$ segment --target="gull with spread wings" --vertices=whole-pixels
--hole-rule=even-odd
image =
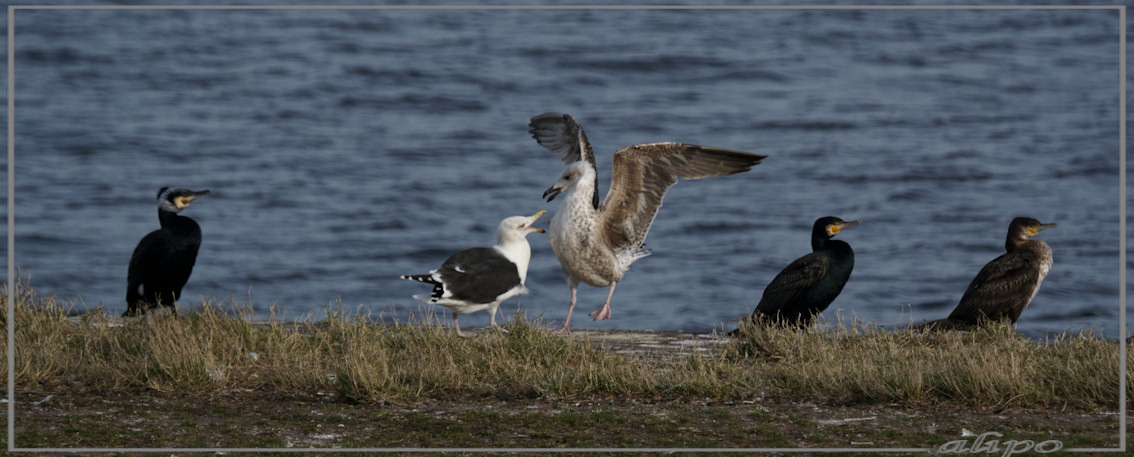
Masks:
[[[529,131],[538,143],[550,151],[564,156],[563,161],[569,165],[556,184],[543,193],[549,203],[560,193],[567,193],[550,223],[549,237],[552,247],[566,274],[571,292],[570,308],[563,326],[556,333],[569,334],[571,314],[576,303],[577,288],[580,282],[596,287],[609,287],[607,298],[601,308],[589,314],[596,321],[610,318],[610,302],[615,288],[632,263],[650,254],[643,243],[667,189],[679,179],[695,179],[746,172],[767,156],[732,150],[671,142],[633,145],[623,148],[614,154],[610,189],[605,199],[599,204],[596,163],[592,148],[579,124],[568,114],[546,113],[531,118]]]

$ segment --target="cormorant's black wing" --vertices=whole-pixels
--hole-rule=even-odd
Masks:
[[[491,303],[501,295],[521,283],[516,265],[494,248],[470,248],[453,255],[437,269],[446,288],[453,294],[453,298],[476,303]]]
[[[155,230],[142,238],[137,245],[131,257],[128,269],[128,281],[127,302],[131,303],[142,298],[137,291],[138,285],[147,280],[154,270],[167,261],[166,257],[167,252],[163,247],[168,245],[170,241],[168,232],[162,230]]]
[[[949,318],[962,320],[974,323],[980,318],[999,319],[1008,316],[1013,322],[1028,304],[1039,279],[1039,271],[1036,265],[1040,264],[1040,258],[1033,252],[1021,250],[1004,254],[985,265],[970,284],[955,310],[950,314]]]
[[[782,270],[765,289],[762,298],[755,311],[772,317],[778,313],[790,314],[799,312],[792,309],[820,280],[826,273],[830,264],[830,257],[814,252],[794,261]]]

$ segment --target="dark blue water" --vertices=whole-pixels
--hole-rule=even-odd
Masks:
[[[607,187],[611,154],[620,147],[642,142],[679,141],[765,153],[770,158],[747,174],[680,183],[670,190],[647,242],[655,255],[636,263],[614,294],[612,320],[593,324],[584,314],[601,304],[606,291],[583,286],[574,327],[705,331],[751,312],[764,287],[784,265],[809,251],[809,226],[822,215],[863,221],[841,235],[858,253],[852,280],[826,314],[891,325],[946,316],[981,266],[1002,252],[1007,224],[1020,214],[1060,225],[1040,236],[1055,250],[1055,265],[1018,327],[1032,335],[1085,327],[1117,333],[1119,246],[1118,19],[1116,11],[661,11],[655,10],[331,11],[20,11],[16,12],[16,263],[35,289],[87,306],[123,311],[127,264],[136,241],[158,226],[154,196],[161,185],[213,190],[184,212],[203,226],[204,243],[181,305],[206,297],[250,303],[265,317],[272,303],[295,319],[336,306],[397,318],[425,309],[409,297],[428,288],[397,276],[427,272],[459,248],[492,244],[499,219],[558,207],[539,199],[564,166],[528,137],[527,118],[546,111],[570,112],[584,126],[599,156],[601,188]],[[545,235],[532,235],[531,293],[501,306],[507,316],[520,309],[561,323],[570,293]],[[466,327],[488,324],[483,312],[463,318]]]

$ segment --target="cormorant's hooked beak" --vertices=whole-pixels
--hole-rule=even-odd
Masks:
[[[546,213],[546,210],[542,210],[530,216],[530,219],[528,229],[530,231],[540,233],[546,233],[544,229],[534,227],[531,225],[543,215]]]
[[[543,198],[548,202],[552,201],[556,196],[562,192],[563,188],[556,184],[546,190],[543,194]]]
[[[189,205],[193,201],[202,196],[209,195],[212,193],[208,190],[204,190],[197,192],[190,192],[189,194],[176,197],[174,202],[178,209],[183,209]]]
[[[857,220],[852,221],[845,221],[841,223],[831,225],[828,230],[832,236],[840,232],[846,228],[858,225],[861,223]]]
[[[202,196],[209,195],[211,194],[211,191],[206,189],[198,192],[194,192],[190,195],[185,197],[188,203]]]
[[[1046,224],[1040,224],[1036,226],[1028,228],[1029,235],[1033,236],[1044,230],[1051,228],[1056,228],[1058,224],[1054,223],[1050,223]]]

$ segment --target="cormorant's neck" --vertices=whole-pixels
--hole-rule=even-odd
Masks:
[[[825,233],[813,233],[811,244],[814,251],[818,251],[826,249],[829,245],[830,239]]]
[[[191,219],[173,212],[164,210],[159,208],[159,220],[162,227],[168,229],[176,231],[199,231],[199,226]]]
[[[843,241],[825,237],[814,237],[812,243],[813,251],[817,251],[842,252],[850,250],[850,245]]]
[[[1021,247],[1025,245],[1030,238],[1022,233],[1013,233],[1008,236],[1006,242],[1006,252],[1012,252]]]

